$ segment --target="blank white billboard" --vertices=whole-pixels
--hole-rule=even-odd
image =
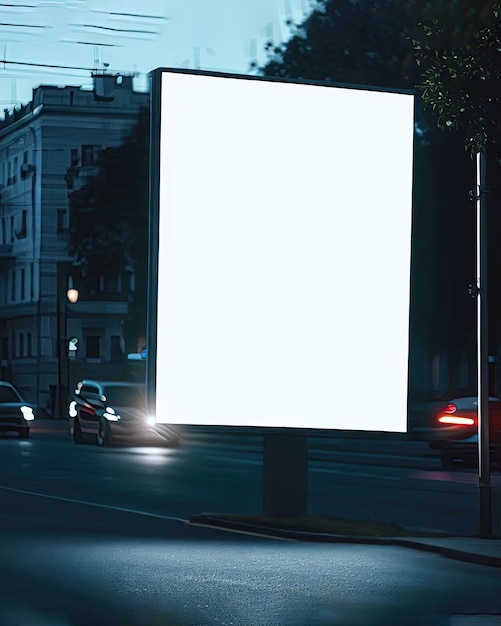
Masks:
[[[158,321],[156,335],[156,419],[161,423],[385,431],[406,431],[407,425],[408,351],[414,100],[410,94],[161,70],[159,109],[159,194]]]

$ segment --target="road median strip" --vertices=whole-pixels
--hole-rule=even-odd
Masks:
[[[455,560],[501,568],[501,557],[459,548],[447,546],[446,540],[457,535],[422,529],[407,529],[394,525],[379,524],[371,522],[359,522],[323,516],[314,516],[303,518],[271,518],[263,516],[252,516],[209,513],[190,516],[189,523],[237,532],[242,532],[275,538],[299,541],[372,545],[402,547],[431,552]],[[326,531],[330,524],[330,533]],[[325,524],[318,523],[321,519]]]

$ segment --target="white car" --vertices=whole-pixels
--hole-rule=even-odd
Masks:
[[[436,425],[441,431],[441,435],[429,444],[431,448],[440,451],[440,459],[444,468],[451,469],[462,466],[472,467],[478,464],[478,396],[465,396],[454,398],[445,402],[436,415]],[[491,461],[497,463],[501,463],[501,399],[494,396],[489,396],[489,430]]]

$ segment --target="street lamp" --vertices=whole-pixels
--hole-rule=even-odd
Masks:
[[[73,304],[77,302],[78,301],[79,293],[77,289],[73,288],[69,288],[67,291],[67,298],[69,302]]]
[[[57,302],[58,306],[58,398],[57,414],[59,418],[64,418],[68,401],[70,377],[70,369],[68,327],[68,304],[74,304],[78,301],[79,295],[79,291],[73,287],[73,279],[64,267],[60,267],[59,276],[59,286]]]
[[[69,340],[67,328],[68,308],[66,305],[65,326],[65,349],[66,371],[66,381],[67,401],[70,390],[70,372],[71,360],[75,358],[76,354],[75,352],[76,348],[76,340],[70,339]],[[79,291],[71,285],[66,292],[67,301],[72,304],[74,304],[78,301],[79,295]],[[69,282],[72,284],[72,279],[70,276]]]

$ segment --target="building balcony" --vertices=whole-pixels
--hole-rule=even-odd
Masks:
[[[76,303],[69,303],[66,305],[71,315],[77,317],[80,315],[96,315],[100,316],[113,315],[128,315],[128,301],[82,300],[79,299]]]

